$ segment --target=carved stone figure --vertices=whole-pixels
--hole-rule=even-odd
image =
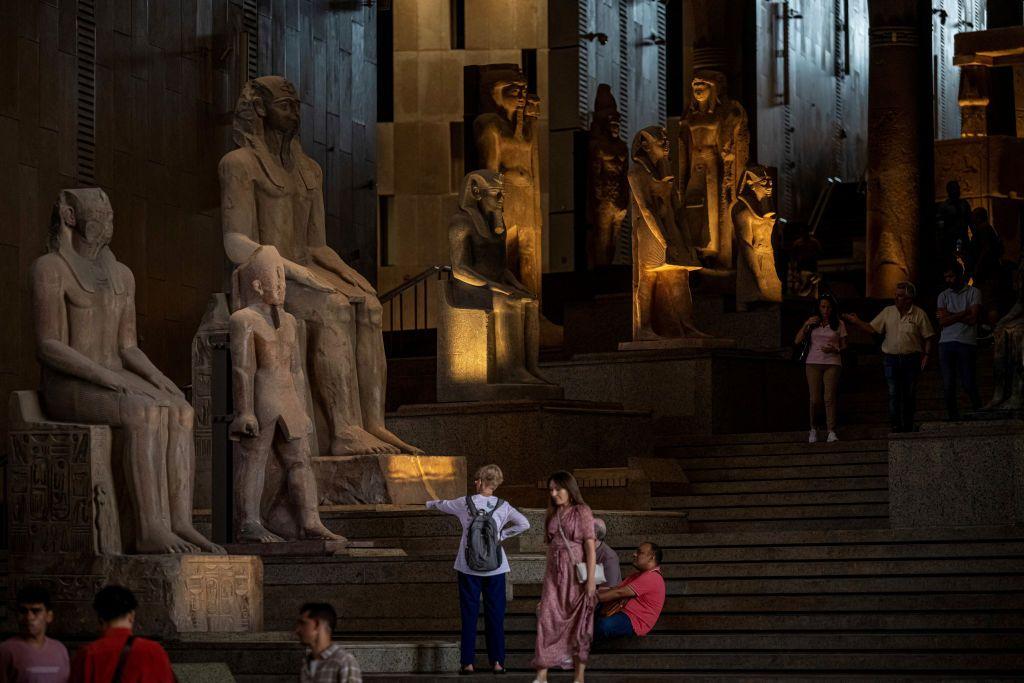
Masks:
[[[993,371],[995,388],[992,400],[984,407],[988,409],[1017,410],[1024,408],[1024,259],[1022,259],[1014,276],[1014,286],[1018,296],[1016,303],[998,322],[993,334],[995,341]]]
[[[743,175],[741,192],[731,209],[732,221],[736,231],[737,251],[737,301],[740,305],[756,302],[782,302],[782,287],[775,265],[775,256],[772,241],[776,223],[776,215],[773,202],[773,181],[765,166],[755,165],[749,167]]]
[[[285,308],[306,325],[308,340],[306,359],[315,409],[325,423],[328,435],[319,446],[332,455],[396,453],[421,453],[385,428],[386,361],[383,346],[381,305],[371,284],[347,264],[326,243],[323,175],[320,166],[302,150],[299,139],[299,98],[293,85],[280,76],[266,76],[249,81],[244,87],[235,111],[234,139],[239,148],[223,156],[219,168],[224,246],[230,261],[240,266],[261,245],[273,245],[285,260],[285,273],[289,282]]]
[[[263,246],[254,251],[246,263],[234,270],[232,288],[235,312],[230,317],[230,329],[235,417],[229,429],[230,438],[238,441],[235,469],[235,534],[237,542],[273,542],[292,535],[295,528],[301,538],[343,540],[323,526],[318,511],[317,485],[311,466],[309,439],[313,424],[305,409],[306,386],[295,317],[283,310],[286,293],[284,261],[273,246]],[[268,458],[272,450],[286,473],[275,503],[280,510],[268,516],[276,533],[267,530],[260,515]],[[272,524],[278,517],[288,522],[280,526]]]
[[[589,136],[587,217],[590,230],[588,246],[591,267],[611,264],[614,259],[621,229],[628,207],[628,146],[620,138],[620,115],[608,84],[601,84],[598,88]]]
[[[130,270],[116,259],[108,246],[113,232],[113,214],[109,199],[101,189],[62,190],[53,214],[48,253],[32,264],[31,284],[39,362],[42,367],[41,398],[47,418],[67,422],[108,425],[123,430],[123,459],[127,491],[134,515],[134,552],[141,553],[224,552],[192,527],[192,515],[195,459],[192,429],[194,412],[176,385],[157,368],[137,345],[134,278]]]
[[[508,68],[493,68],[485,70],[482,86],[490,100],[491,111],[480,115],[474,121],[474,136],[481,164],[486,169],[502,174],[504,181],[507,267],[525,287],[539,298],[541,294],[542,262],[542,229],[538,137],[539,96],[527,92],[527,81],[518,66],[509,64]],[[562,329],[541,317],[542,333],[545,345],[559,343]]]
[[[633,292],[633,341],[655,340],[666,337],[707,336],[697,330],[692,321],[692,299],[689,283],[689,271],[702,268],[692,246],[675,223],[679,199],[669,167],[669,139],[662,126],[650,126],[640,131],[634,138],[631,153],[633,164],[628,173],[632,202]]]
[[[678,172],[686,209],[686,223],[697,244],[704,246],[702,255],[706,265],[728,269],[733,267],[733,229],[729,210],[738,193],[740,180],[749,159],[749,133],[746,113],[742,105],[726,95],[726,78],[721,72],[709,70],[696,70],[692,82],[692,100],[685,118],[680,122]]]

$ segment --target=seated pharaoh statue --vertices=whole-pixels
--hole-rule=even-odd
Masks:
[[[999,410],[1018,411],[1024,408],[1024,258],[1022,258],[1013,277],[1014,287],[1017,294],[1017,300],[1014,306],[999,320],[993,333],[995,343],[993,365],[993,376],[995,387],[992,400],[984,407],[990,410]]]
[[[206,552],[224,552],[192,527],[195,462],[192,408],[174,382],[164,375],[137,345],[134,276],[129,268],[117,260],[108,246],[113,233],[113,212],[107,195],[99,188],[62,190],[53,214],[48,252],[32,264],[31,285],[38,358],[42,369],[40,398],[48,419],[69,422],[106,425],[122,431],[124,448],[120,455],[127,493],[133,512],[134,539],[127,549],[144,554]]]
[[[330,434],[323,449],[336,456],[420,452],[385,428],[386,363],[382,330],[382,307],[371,284],[327,245],[322,170],[301,148],[299,137],[299,99],[295,86],[280,76],[266,76],[246,82],[238,101],[234,121],[234,139],[239,148],[223,156],[219,168],[224,246],[229,259],[238,266],[244,263],[260,245],[273,245],[282,256],[288,282],[285,309],[305,323],[307,334],[306,364],[314,406]]]
[[[246,263],[235,269],[232,278],[233,313],[230,319],[230,329],[235,417],[228,432],[238,443],[235,460],[235,535],[238,542],[278,542],[288,538],[344,540],[323,526],[318,510],[317,483],[312,469],[309,439],[313,424],[305,409],[305,374],[299,353],[297,320],[283,309],[286,289],[283,260],[273,246],[263,246],[254,251]],[[266,521],[261,513],[267,463],[272,451],[286,474],[272,500]]]

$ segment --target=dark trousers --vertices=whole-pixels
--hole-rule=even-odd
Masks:
[[[946,342],[938,344],[940,365],[943,381],[943,390],[948,419],[957,419],[959,415],[957,384],[957,374],[970,400],[972,407],[976,410],[982,406],[976,383],[976,356],[977,350],[975,345],[958,342]]]
[[[602,616],[598,613],[595,619],[594,630],[594,642],[598,643],[606,641],[610,639],[630,636],[634,636],[635,632],[629,619],[625,613],[621,611],[609,617]]]
[[[504,573],[486,577],[475,576],[457,572],[459,591],[461,619],[461,664],[464,666],[475,663],[477,624],[480,608],[481,594],[483,598],[486,643],[490,664],[504,664],[505,654],[504,621],[506,606],[506,596],[505,587],[506,577]]]
[[[914,430],[914,416],[916,405],[916,390],[917,380],[920,373],[921,353],[910,354],[884,354],[884,370],[889,395],[888,410],[891,428],[895,432],[906,432]]]

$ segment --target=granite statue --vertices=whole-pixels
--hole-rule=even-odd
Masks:
[[[387,369],[383,343],[381,305],[371,284],[326,244],[323,174],[320,166],[303,151],[298,135],[300,121],[298,93],[293,85],[281,76],[265,76],[245,83],[234,115],[234,141],[239,147],[222,157],[219,167],[224,245],[229,259],[236,265],[244,264],[260,245],[274,246],[283,258],[287,281],[285,309],[304,323],[307,331],[306,363],[315,412],[326,426],[318,450],[334,456],[421,452],[385,428],[384,412]]]
[[[632,165],[627,175],[632,199],[633,298],[633,341],[647,341],[670,337],[705,336],[693,324],[692,298],[689,282],[689,273],[702,267],[697,258],[694,248],[676,222],[679,200],[669,162],[669,139],[662,126],[648,126],[635,135],[631,149]]]
[[[740,189],[740,181],[748,162],[750,140],[746,113],[742,105],[727,96],[725,75],[714,70],[696,70],[691,84],[692,98],[688,111],[680,123],[678,168],[679,186],[684,201],[687,227],[698,245],[703,247],[701,256],[705,264],[711,267],[729,269],[733,267],[733,229],[730,208]]]
[[[994,342],[993,376],[995,387],[992,400],[985,406],[985,410],[1019,410],[1024,407],[1024,258],[1022,258],[1014,275],[1014,286],[1017,293],[1017,300],[1012,308],[999,320],[993,333]]]
[[[732,222],[736,232],[737,260],[736,298],[739,306],[757,302],[782,302],[782,285],[776,269],[773,242],[776,224],[776,214],[773,202],[773,181],[767,169],[760,165],[751,165],[746,169],[741,182],[741,191],[731,208]]]
[[[629,201],[628,178],[629,148],[620,138],[620,116],[610,86],[602,83],[598,88],[589,134],[587,187],[588,253],[591,267],[608,265],[613,262],[620,235],[621,228],[627,212]]]
[[[284,261],[273,246],[262,246],[255,250],[244,265],[237,267],[232,276],[233,312],[230,319],[230,335],[235,416],[229,428],[230,437],[237,442],[234,478],[236,542],[274,542],[289,538],[343,540],[322,525],[318,509],[317,483],[311,467],[310,439],[312,422],[306,411],[306,382],[299,345],[298,324],[294,316],[285,311],[286,281]],[[265,523],[261,510],[267,464],[272,451],[285,473]]]
[[[193,410],[178,387],[152,363],[139,347],[136,332],[135,283],[131,269],[118,261],[109,246],[113,231],[113,211],[107,195],[99,188],[62,190],[52,216],[48,253],[34,261],[31,271],[31,290],[38,358],[42,369],[40,398],[48,419],[85,424],[108,425],[123,432],[123,453],[114,456],[121,461],[127,491],[116,492],[131,501],[133,536],[126,549],[141,554],[224,552],[195,529],[192,522],[195,458],[193,436]]]

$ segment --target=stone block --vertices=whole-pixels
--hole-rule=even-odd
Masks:
[[[626,351],[651,351],[681,349],[710,349],[731,348],[735,346],[735,340],[712,337],[691,337],[687,338],[667,338],[663,339],[621,342],[618,346],[619,350]]]
[[[211,508],[213,446],[213,417],[214,352],[216,347],[228,344],[228,331],[230,312],[226,295],[222,293],[216,293],[209,298],[206,311],[192,340],[191,355],[192,404],[194,409],[194,437],[196,457],[194,508]]]
[[[33,555],[11,555],[9,562],[10,578],[8,583],[9,599],[24,583],[42,584],[49,589],[60,615],[54,631],[61,636],[90,637],[96,632],[96,617],[91,605],[94,594],[105,585],[115,583],[131,588],[138,600],[137,620],[145,626],[146,635],[169,639],[183,633],[252,632],[263,630],[263,565],[258,557],[238,555],[95,556],[91,554],[37,554]],[[5,630],[13,630],[13,624],[7,624]]]
[[[236,680],[227,664],[223,663],[173,663],[172,667],[176,678],[179,683],[232,683]]]
[[[889,515],[893,528],[1024,525],[1024,420],[995,420],[957,423],[926,423],[918,433],[892,434],[889,439]]]

